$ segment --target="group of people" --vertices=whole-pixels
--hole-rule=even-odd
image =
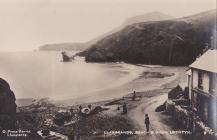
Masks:
[[[92,111],[92,105],[88,105],[87,108],[83,108],[82,106],[79,106],[79,114],[81,115],[85,114],[89,114],[90,112],[91,109]],[[146,131],[149,132],[149,128],[150,122],[148,114],[145,114],[144,122]],[[126,102],[124,102],[122,106],[122,114],[127,114],[128,111]],[[136,96],[136,92],[134,90],[132,98],[133,102],[134,101]],[[84,110],[85,109],[87,110]]]

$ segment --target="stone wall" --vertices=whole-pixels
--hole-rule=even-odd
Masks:
[[[191,131],[193,136],[207,139],[216,139],[215,134],[215,132],[204,123],[201,121],[199,117],[195,116],[193,112],[191,111],[190,107],[178,105],[172,100],[167,100],[166,103],[166,112],[174,118],[175,119],[173,120],[177,122],[177,126],[179,126],[186,130]]]

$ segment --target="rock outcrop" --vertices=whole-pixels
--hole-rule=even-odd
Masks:
[[[11,90],[9,85],[4,79],[0,78],[0,115],[11,115],[16,113],[16,106],[17,108],[15,101],[16,99],[14,94],[12,90]]]

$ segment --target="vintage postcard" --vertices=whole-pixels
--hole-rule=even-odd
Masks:
[[[192,139],[205,140],[217,140],[217,61],[216,38],[216,0],[210,0],[18,0],[0,0],[0,129],[0,140],[188,140]]]

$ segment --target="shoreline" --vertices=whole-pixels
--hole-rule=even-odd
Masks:
[[[148,69],[143,69],[142,72],[138,73],[135,77],[126,83],[120,84],[122,85],[117,85],[110,88],[106,88],[92,93],[91,92],[89,96],[74,98],[60,99],[53,99],[48,97],[40,98],[20,98],[16,101],[19,107],[30,105],[32,101],[36,101],[41,99],[48,98],[50,102],[51,102],[56,105],[61,106],[73,106],[71,105],[90,103],[106,101],[110,100],[114,100],[118,98],[122,98],[122,96],[126,96],[134,91],[139,92],[143,92],[156,89],[163,85],[164,85],[173,81],[178,77],[182,77],[184,72],[186,68],[184,67],[173,67],[159,66],[157,67],[152,67]],[[177,83],[181,81],[179,80],[174,82]]]
[[[141,93],[160,88],[165,86],[168,84],[176,84],[184,82],[183,78],[177,78],[179,77],[183,77],[186,68],[184,67],[179,68],[175,67],[171,69],[171,67],[168,67],[162,66],[157,68],[156,67],[149,69],[144,69],[141,75],[139,75],[134,79],[122,85],[118,86],[114,88],[102,90],[99,91],[86,97],[82,97],[73,99],[63,100],[57,100],[52,102],[55,104],[61,104],[64,106],[68,106],[77,104],[82,103],[82,104],[107,101],[123,98],[121,97],[129,95],[134,91]],[[159,73],[165,76],[166,77],[160,78],[157,76],[159,75],[152,75],[153,71],[157,73]],[[150,72],[149,78],[144,77],[144,73],[147,73],[145,72]],[[174,74],[173,76],[169,75],[168,77],[168,74]]]
[[[56,100],[48,97],[40,98],[20,98],[16,101],[19,107],[30,105],[32,101],[36,101],[42,99],[48,98],[53,104],[60,106],[70,106],[78,104],[83,104],[113,100],[120,98],[122,98],[122,96],[126,96],[130,94],[135,90],[137,92],[143,92],[156,89],[160,87],[173,81],[176,83],[183,82],[179,80],[176,81],[177,77],[182,77],[184,74],[186,68],[184,67],[173,67],[159,66],[157,67],[153,67],[149,69],[145,69],[133,79],[121,85],[115,86],[112,88],[108,88],[92,93],[91,92],[89,96],[74,98],[62,99]],[[23,103],[23,102],[27,102],[28,103]]]
[[[164,96],[173,88],[179,83],[180,83],[180,79],[185,79],[182,77],[185,70],[185,68],[176,68],[172,70],[168,71],[168,67],[160,68],[157,71],[155,67],[154,71],[150,69],[151,75],[146,73],[140,77],[123,86],[125,88],[130,86],[138,85],[139,81],[142,85],[146,80],[154,82],[155,80],[159,81],[159,77],[161,78],[160,83],[154,83],[158,85],[151,88],[153,89],[141,90],[136,90],[136,94],[142,98],[134,101],[130,98],[123,98],[123,96],[131,96],[132,93],[119,94],[117,97],[117,95],[113,98],[105,100],[92,101],[88,102],[86,100],[83,102],[77,100],[77,104],[72,104],[64,105],[60,103],[53,103],[46,99],[40,100],[31,106],[17,107],[22,110],[20,113],[29,114],[36,116],[43,116],[41,121],[53,120],[56,114],[59,114],[59,111],[64,111],[69,112],[72,108],[76,113],[80,105],[83,108],[87,108],[89,104],[92,106],[93,110],[97,108],[101,110],[96,112],[89,116],[84,117],[80,116],[78,120],[70,126],[57,126],[53,123],[49,124],[47,128],[53,131],[63,134],[67,136],[79,137],[81,139],[93,140],[99,138],[105,140],[112,138],[116,139],[122,138],[127,140],[145,138],[143,137],[147,135],[116,135],[104,134],[104,132],[115,131],[144,131],[144,125],[143,121],[144,113],[142,110],[144,110],[143,106],[149,105],[148,106],[161,102],[163,102],[156,97]],[[124,115],[122,110],[123,103],[127,104],[128,113]],[[150,118],[153,118],[155,107],[149,109]],[[41,125],[37,126],[36,124],[35,129],[39,130],[43,128]],[[171,76],[167,76],[170,72],[175,73]],[[153,72],[160,71],[160,75]],[[133,88],[138,89],[137,86]],[[155,127],[152,128],[155,129]]]

